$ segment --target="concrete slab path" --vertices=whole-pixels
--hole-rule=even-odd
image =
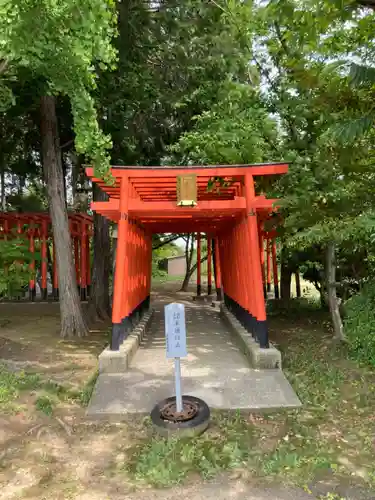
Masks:
[[[271,409],[300,406],[300,402],[281,370],[253,370],[236,344],[236,340],[221,321],[219,313],[210,306],[185,300],[178,300],[185,303],[186,310],[188,357],[182,360],[183,393],[201,397],[213,409]],[[119,416],[131,413],[149,413],[156,402],[174,394],[174,371],[173,360],[167,360],[165,352],[164,319],[164,305],[172,301],[172,296],[158,298],[153,304],[155,311],[150,330],[133,359],[129,372],[122,374],[100,374],[88,411],[88,416]]]

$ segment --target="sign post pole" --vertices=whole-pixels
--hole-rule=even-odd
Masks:
[[[165,324],[166,344],[167,358],[174,359],[175,379],[176,409],[177,413],[183,413],[183,404],[181,386],[181,365],[180,358],[187,356],[186,334],[185,313],[184,304],[174,303],[165,306]]]
[[[182,397],[181,384],[181,367],[180,358],[176,356],[175,361],[175,382],[176,404],[176,409],[177,413],[182,413],[183,409]]]

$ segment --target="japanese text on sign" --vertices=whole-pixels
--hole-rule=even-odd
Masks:
[[[185,314],[185,309],[183,304],[173,303],[165,306],[165,328],[166,342],[167,358],[183,357],[187,356],[186,333]]]

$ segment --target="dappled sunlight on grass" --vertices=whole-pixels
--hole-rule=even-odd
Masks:
[[[368,369],[348,360],[346,348],[333,342],[329,323],[326,314],[313,308],[308,314],[274,316],[271,321],[272,339],[282,351],[284,371],[304,405],[300,410],[286,410],[270,414],[225,416],[215,413],[211,429],[203,436],[187,442],[178,440],[168,441],[157,438],[147,440],[136,449],[133,459],[126,467],[137,481],[147,482],[161,486],[180,482],[191,473],[198,473],[205,477],[225,469],[237,469],[245,476],[277,479],[285,483],[289,482],[311,487],[318,481],[333,480],[337,483],[345,479],[371,489],[375,484],[374,444],[375,426],[375,374]],[[224,443],[232,443],[236,445],[224,447]]]

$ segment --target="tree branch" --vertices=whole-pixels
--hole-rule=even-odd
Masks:
[[[74,141],[74,139],[70,139],[72,140],[69,140],[60,146],[60,149],[63,149],[71,145]]]
[[[189,276],[191,276],[197,268],[198,266],[198,262],[196,262],[191,268],[189,272]],[[208,255],[204,256],[206,257],[202,257],[200,262],[202,263],[206,261],[208,257]]]
[[[172,242],[181,237],[179,236],[181,235],[178,234],[174,235],[167,240],[165,240],[155,245],[155,246],[151,249],[156,250],[162,247],[167,244]]]

